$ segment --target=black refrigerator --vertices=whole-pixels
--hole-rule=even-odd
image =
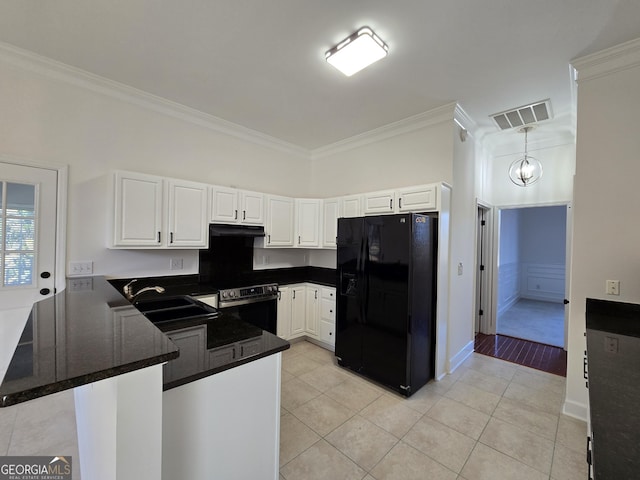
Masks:
[[[436,267],[438,214],[401,214],[338,219],[337,252],[337,306],[335,352],[339,365],[349,368],[406,396],[410,396],[434,376],[435,361]]]

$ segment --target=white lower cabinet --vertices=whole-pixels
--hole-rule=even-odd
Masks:
[[[280,287],[278,307],[278,324],[277,328],[278,336],[287,339],[291,339],[304,336],[317,340],[333,348],[335,344],[335,287],[326,287],[311,283],[305,283]]]
[[[200,325],[179,330],[174,331],[166,334],[180,350],[179,357],[165,364],[165,371],[166,381],[170,381],[174,379],[181,378],[193,371],[199,371],[203,369],[205,360],[206,344],[206,325]]]

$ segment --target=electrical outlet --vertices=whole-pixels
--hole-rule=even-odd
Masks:
[[[608,353],[617,353],[618,351],[618,339],[619,338],[606,336],[604,339],[604,351]]]
[[[171,259],[170,260],[170,270],[182,270],[183,268],[183,259],[181,258],[173,258]]]
[[[609,295],[620,295],[620,281],[618,280],[607,280],[606,283],[606,294]]]
[[[93,290],[93,278],[89,277],[90,278],[78,278],[69,280],[69,290],[73,292],[85,291],[89,291]]]
[[[463,273],[463,263],[461,262],[460,261],[457,267],[457,272],[458,276],[461,276]]]
[[[69,262],[69,269],[68,276],[84,276],[93,274],[93,262],[89,261],[85,262]]]

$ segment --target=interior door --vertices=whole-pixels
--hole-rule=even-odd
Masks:
[[[397,389],[402,385],[407,385],[407,362],[408,346],[407,341],[409,310],[409,291],[408,287],[411,250],[411,215],[397,215],[392,217],[380,216],[365,218],[366,245],[364,253],[364,275],[365,279],[363,345],[363,368],[379,381]]]
[[[13,308],[29,306],[35,301],[54,294],[56,233],[57,187],[57,171],[47,169],[0,163],[0,300],[4,308]]]

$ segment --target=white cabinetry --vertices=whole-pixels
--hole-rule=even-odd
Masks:
[[[335,288],[329,287],[321,287],[321,296],[319,312],[318,338],[321,341],[335,347],[335,323],[336,297]]]
[[[437,185],[424,185],[420,186],[397,189],[398,212],[420,212],[433,211],[437,209]]]
[[[314,338],[318,338],[318,326],[319,306],[320,304],[319,299],[320,295],[319,293],[320,287],[312,285],[308,285],[306,288],[306,305],[305,326],[306,334]]]
[[[218,186],[211,186],[211,221],[219,223],[264,225],[264,194],[256,192],[247,191]]]
[[[292,303],[292,291],[289,287],[283,286],[278,289],[277,320],[277,335],[282,338],[290,338],[291,333]]]
[[[289,197],[271,195],[267,195],[266,200],[266,222],[264,248],[275,247],[292,247],[294,244],[294,200]]]
[[[316,248],[320,246],[320,226],[321,200],[315,199],[296,199],[296,241],[295,246],[302,248]]]
[[[298,285],[291,287],[291,324],[290,337],[300,336],[300,335],[304,334],[306,325],[306,287],[303,285]]]
[[[201,325],[199,326],[191,327],[167,333],[167,335],[176,345],[180,350],[180,356],[177,358],[165,364],[165,379],[169,381],[181,378],[193,371],[201,371],[204,367],[206,348],[206,326]]]
[[[176,248],[206,247],[208,238],[207,217],[207,188],[204,184],[174,180],[167,181],[169,195],[168,220],[168,229],[169,235],[168,246]]]
[[[385,190],[383,191],[364,193],[364,205],[363,212],[365,215],[372,214],[386,214],[395,213],[395,200],[396,194],[395,190]]]
[[[205,248],[207,244],[207,186],[199,183],[170,179],[132,172],[117,171],[113,177],[114,208],[112,247],[141,248]]]
[[[358,217],[362,215],[362,195],[351,195],[342,197],[342,217]]]
[[[305,283],[280,287],[278,307],[278,324],[277,328],[278,336],[288,339],[304,336],[317,340],[332,348],[335,344],[335,287],[326,287],[311,283]]]
[[[336,248],[337,226],[337,220],[341,215],[342,200],[338,198],[333,198],[323,200],[322,247],[327,248]]]

